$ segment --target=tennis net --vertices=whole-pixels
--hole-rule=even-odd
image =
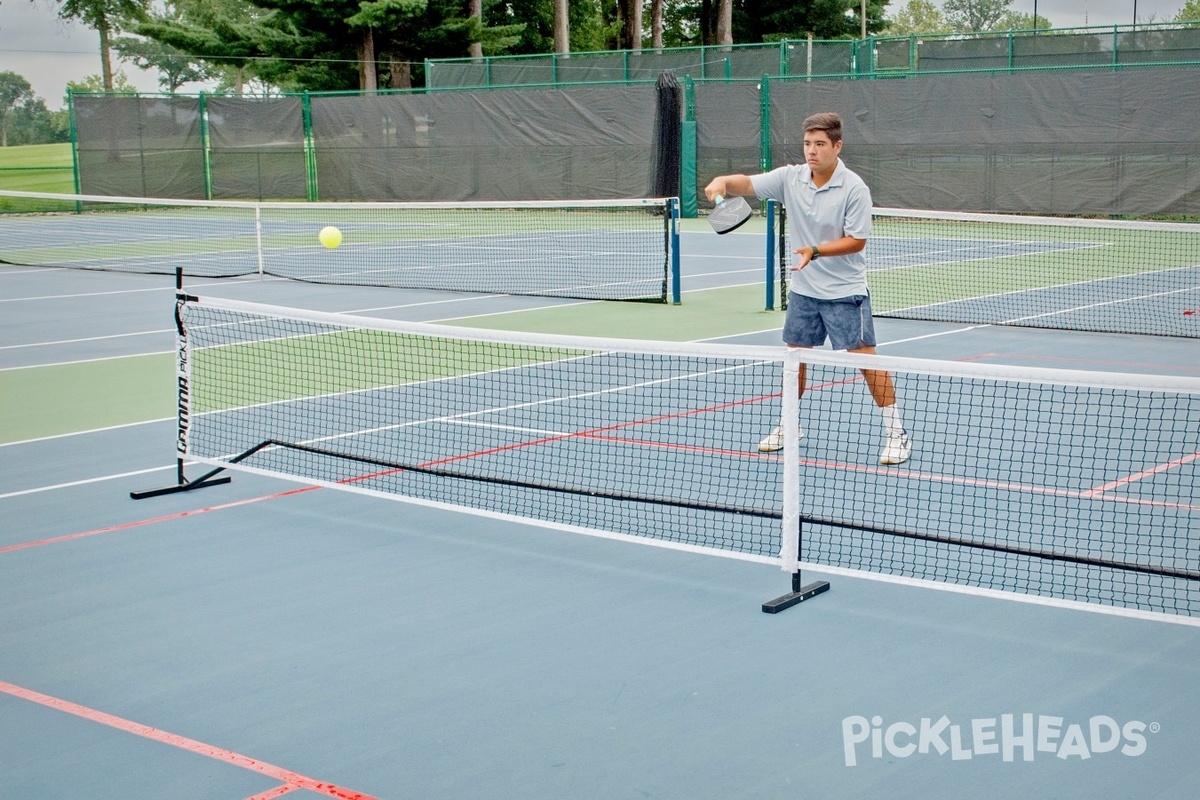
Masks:
[[[446,203],[333,203],[202,201],[0,192],[0,205],[10,202],[39,213],[0,214],[0,263],[173,275],[179,265],[192,277],[263,275],[308,282],[607,300],[679,301],[678,205],[675,199]],[[339,228],[344,242],[333,250],[320,245],[318,232],[327,225]]]
[[[906,359],[815,350],[641,342],[509,333],[382,320],[180,295],[180,455],[202,463],[576,529],[597,530],[776,562],[797,576],[801,568],[833,569],[1200,618],[1200,380]],[[865,367],[891,371],[916,450],[909,462],[893,467],[877,463],[884,430],[858,370]],[[782,416],[786,428],[784,453],[759,453],[756,443]],[[808,389],[797,405],[794,389],[801,356],[807,363]]]
[[[1200,224],[960,213],[875,208],[873,228],[866,250],[873,311],[878,316],[972,324],[1011,325],[1084,331],[1200,337]],[[783,206],[778,207],[778,239],[768,245],[768,256],[782,307],[786,307],[792,248],[809,242],[790,243]]]

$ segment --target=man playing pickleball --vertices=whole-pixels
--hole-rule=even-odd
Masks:
[[[828,338],[833,349],[874,354],[876,345],[866,274],[864,250],[872,225],[872,202],[868,186],[838,158],[842,148],[842,122],[837,113],[817,113],[804,120],[804,165],[788,165],[753,177],[739,174],[715,177],[705,189],[707,197],[739,195],[781,201],[788,211],[789,233],[798,259],[790,266],[789,297],[782,338],[789,347],[817,347]],[[890,374],[885,371],[863,369],[871,395],[882,414],[887,440],[879,458],[881,464],[894,465],[909,460],[912,445],[901,419]],[[782,429],[778,426],[759,443],[760,452],[771,452],[783,449]],[[806,375],[805,364],[800,364],[799,391],[803,396]]]

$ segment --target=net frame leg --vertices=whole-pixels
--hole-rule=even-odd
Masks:
[[[831,585],[828,581],[820,580],[804,585],[801,576],[801,571],[792,572],[792,591],[762,604],[762,612],[772,614],[780,612],[829,590]]]
[[[762,612],[774,614],[828,591],[830,587],[829,581],[815,581],[807,585],[803,584],[799,560],[803,536],[803,528],[800,514],[799,487],[799,396],[798,381],[801,358],[799,350],[790,349],[785,357],[781,391],[782,395],[780,423],[784,434],[782,481],[783,479],[780,550],[780,561],[783,569],[791,573],[791,591],[763,604]]]
[[[130,498],[137,500],[144,499],[230,483],[232,480],[231,476],[215,477],[227,468],[221,467],[215,468],[193,480],[189,480],[186,476],[183,459],[177,459],[177,482],[173,485],[148,490],[130,491]]]
[[[225,467],[217,467],[191,481],[186,476],[183,455],[187,453],[188,433],[190,426],[190,387],[191,383],[190,354],[187,331],[183,323],[182,310],[185,303],[195,299],[184,292],[184,271],[182,266],[177,266],[175,271],[176,293],[176,302],[174,315],[176,327],[176,340],[177,412],[178,428],[176,468],[176,483],[170,486],[147,490],[130,492],[130,498],[138,500],[229,483],[233,479],[229,476],[219,478],[214,477],[224,471]]]

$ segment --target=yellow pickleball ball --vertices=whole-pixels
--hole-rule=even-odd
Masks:
[[[338,247],[341,243],[343,238],[340,230],[334,226],[326,226],[321,229],[318,238],[320,243],[327,248],[332,249]]]

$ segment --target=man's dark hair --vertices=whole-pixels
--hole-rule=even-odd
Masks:
[[[832,143],[836,143],[842,140],[842,121],[839,114],[831,112],[822,112],[810,116],[803,122],[803,132],[808,133],[814,131],[824,131]]]

